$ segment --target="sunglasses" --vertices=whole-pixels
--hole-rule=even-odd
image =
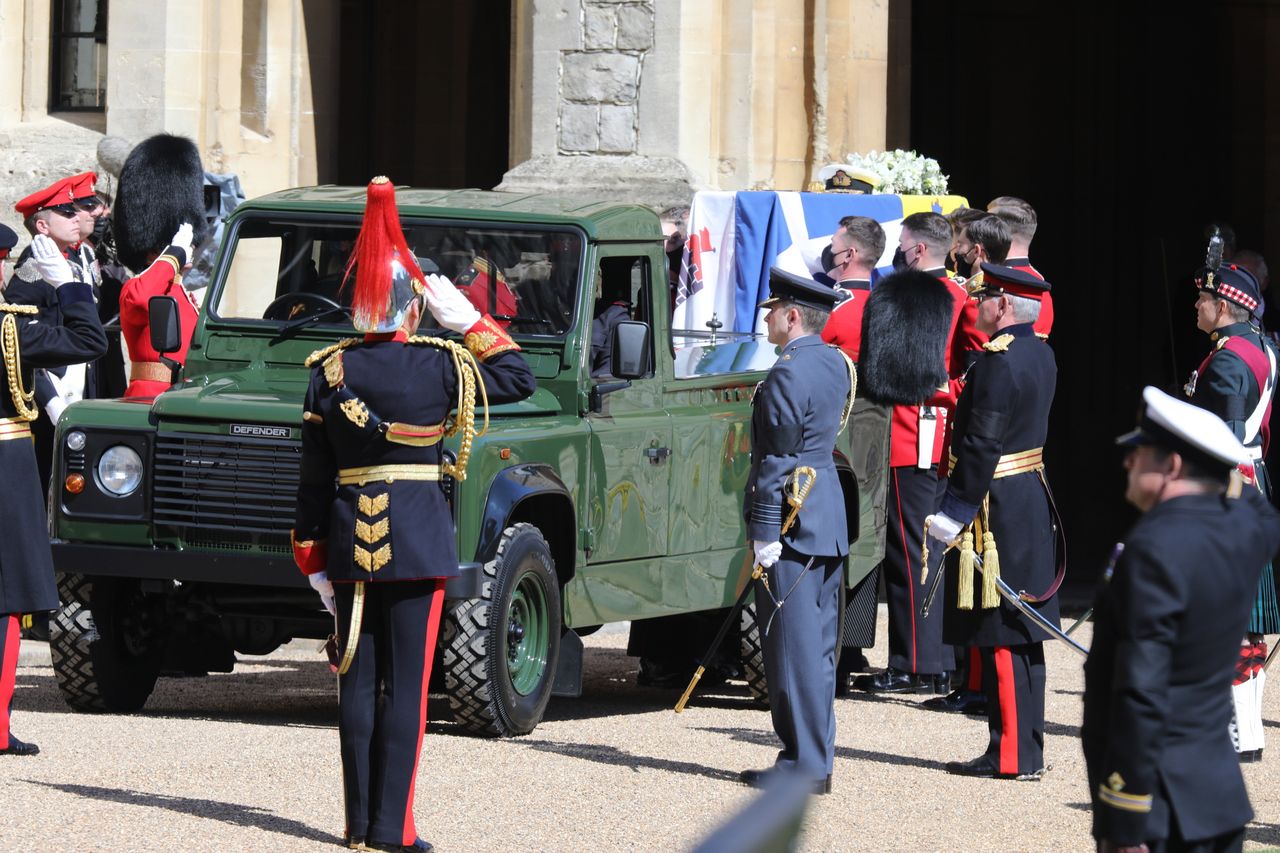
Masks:
[[[40,209],[52,211],[66,218],[73,218],[77,216],[78,210],[74,203],[63,203],[63,204],[48,206]]]

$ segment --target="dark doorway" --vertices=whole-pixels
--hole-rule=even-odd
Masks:
[[[1209,339],[1194,327],[1192,274],[1205,258],[1204,224],[1217,219],[1234,225],[1240,248],[1253,248],[1280,264],[1280,162],[1275,157],[1280,114],[1280,7],[1244,0],[1181,7],[1163,6],[1140,17],[1129,13],[1130,4],[1035,4],[1012,0],[976,0],[962,4],[915,2],[910,14],[909,146],[940,161],[954,189],[980,208],[996,195],[1022,196],[1037,208],[1040,226],[1031,251],[1033,262],[1054,285],[1055,323],[1051,343],[1058,358],[1059,378],[1046,458],[1070,546],[1070,576],[1078,583],[1096,576],[1111,547],[1137,516],[1123,501],[1125,479],[1113,437],[1132,426],[1142,386],[1150,383],[1174,393],[1209,350]]]
[[[494,187],[508,168],[508,123],[510,94],[511,0],[475,0],[463,4],[452,0],[342,0],[340,18],[340,62],[337,174],[338,183],[360,185],[383,173],[398,183],[433,188]]]

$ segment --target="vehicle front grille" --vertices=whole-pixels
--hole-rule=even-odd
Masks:
[[[184,540],[198,547],[218,547],[239,550],[252,546],[278,552],[289,550],[289,532],[294,520],[299,473],[301,443],[295,440],[182,433],[161,434],[156,439],[152,491],[152,519],[157,526],[176,528]]]

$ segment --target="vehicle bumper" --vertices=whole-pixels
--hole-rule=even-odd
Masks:
[[[217,583],[304,588],[308,586],[307,578],[299,572],[290,556],[283,555],[144,548],[86,543],[73,543],[54,540],[51,544],[55,569],[64,573],[117,577],[174,580],[186,583]],[[458,576],[448,580],[445,589],[445,599],[477,598],[481,594],[482,566],[478,563],[460,563]]]

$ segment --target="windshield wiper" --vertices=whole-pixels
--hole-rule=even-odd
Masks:
[[[351,311],[350,307],[341,306],[327,309],[321,312],[290,323],[282,328],[279,333],[268,342],[272,346],[292,338],[305,329],[333,316],[340,315],[350,317]]]

